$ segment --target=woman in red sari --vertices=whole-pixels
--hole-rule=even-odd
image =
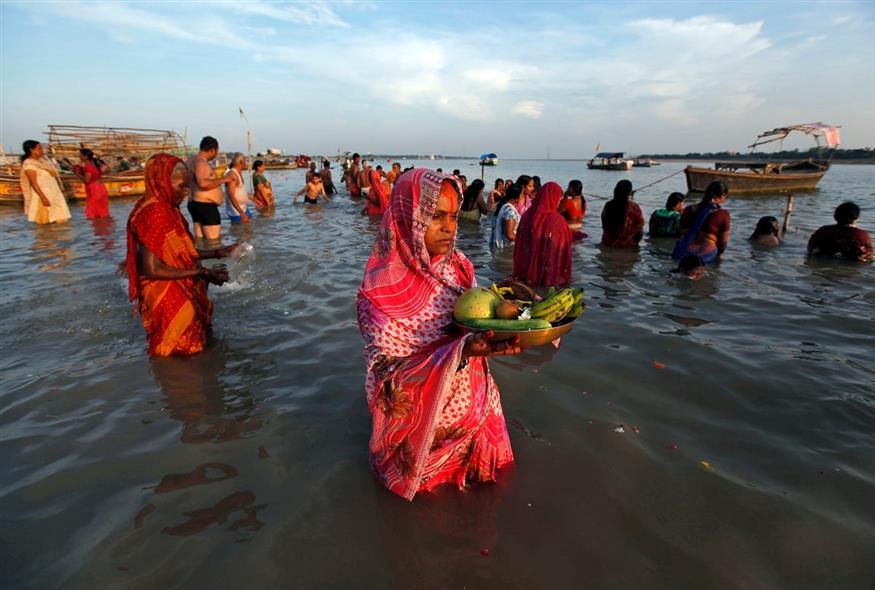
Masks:
[[[498,469],[514,460],[497,388],[490,374],[486,355],[519,353],[518,341],[490,342],[491,335],[462,335],[452,330],[453,307],[461,292],[475,284],[473,265],[454,245],[461,188],[454,177],[427,169],[418,169],[402,174],[396,182],[357,299],[358,322],[364,340],[367,365],[366,392],[373,425],[369,449],[371,465],[382,485],[408,500],[445,482],[462,488],[468,481],[494,481]]]
[[[372,169],[369,174],[370,185],[370,189],[367,195],[366,211],[368,216],[378,216],[384,214],[388,206],[388,195],[379,171]]]
[[[637,248],[644,234],[644,219],[643,214],[638,204],[632,201],[633,185],[629,180],[621,180],[615,186],[613,199],[606,203],[601,214],[603,233],[601,244],[605,246],[631,248]]]
[[[570,284],[572,272],[572,233],[566,220],[557,210],[559,203],[563,197],[561,186],[554,182],[549,182],[541,187],[530,208],[522,217],[516,236],[513,277],[532,287],[549,286],[566,286]]]
[[[207,296],[207,283],[222,284],[227,280],[227,270],[203,268],[199,263],[200,259],[226,257],[237,245],[204,252],[197,251],[186,221],[178,208],[188,194],[189,175],[183,161],[171,154],[157,154],[147,161],[145,173],[146,193],[134,206],[127,223],[127,264],[130,301],[136,301],[148,336],[150,354],[160,356],[195,354],[203,350],[211,322],[212,305]]]
[[[101,180],[103,171],[102,163],[89,148],[81,148],[80,153],[81,164],[73,167],[74,172],[85,184],[86,200],[85,215],[89,219],[110,217],[109,209],[108,192]]]

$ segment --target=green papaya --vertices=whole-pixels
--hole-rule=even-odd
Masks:
[[[523,320],[511,319],[507,320],[497,319],[472,319],[464,321],[463,325],[472,328],[480,330],[513,331],[525,331],[551,328],[551,324],[545,320],[537,319]]]

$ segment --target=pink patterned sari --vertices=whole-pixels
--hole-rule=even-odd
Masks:
[[[432,258],[426,250],[423,236],[433,217],[443,182],[450,181],[458,188],[455,178],[421,168],[401,175],[394,185],[391,200],[366,269],[357,300],[358,322],[364,339],[367,365],[366,395],[374,426],[369,447],[371,464],[380,481],[391,491],[411,501],[419,491],[429,491],[440,484],[453,483],[462,489],[467,481],[494,481],[498,469],[514,460],[499,397],[485,357],[472,357],[466,367],[460,368],[466,337],[451,332],[452,312],[457,297],[475,283],[473,266],[463,254],[451,247],[449,254]]]

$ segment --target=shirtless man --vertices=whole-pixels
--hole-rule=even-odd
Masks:
[[[330,166],[330,162],[327,160],[323,160],[323,169],[319,172],[322,179],[322,183],[327,195],[333,195],[336,191],[333,181],[332,174]]]
[[[293,203],[297,203],[299,197],[306,192],[304,200],[305,204],[318,204],[318,196],[322,196],[326,202],[331,201],[325,192],[321,177],[319,174],[315,174],[309,179],[304,187],[295,194],[293,201]]]
[[[317,175],[318,175],[318,173],[316,167],[316,162],[310,162],[309,168],[306,174],[305,182],[310,182],[312,176]]]
[[[195,230],[195,236],[198,240],[205,239],[212,242],[220,239],[221,227],[221,217],[219,208],[223,203],[223,196],[222,185],[227,184],[231,179],[229,175],[223,178],[217,178],[215,171],[209,163],[218,155],[218,142],[214,137],[206,136],[201,140],[199,152],[188,159],[188,166],[190,177],[190,197],[188,205],[188,210],[191,215]]]
[[[347,170],[346,179],[347,187],[351,197],[356,198],[361,197],[361,191],[358,184],[358,177],[360,170],[360,155],[356,152],[353,156],[352,162]]]
[[[357,183],[361,191],[361,195],[367,198],[370,187],[370,178],[371,166],[369,161],[362,161],[363,168],[359,172],[357,178]]]

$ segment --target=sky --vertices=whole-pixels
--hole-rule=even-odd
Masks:
[[[242,106],[250,123],[255,151],[277,146],[288,153],[331,154],[347,150],[365,153],[475,155],[489,151],[507,158],[589,158],[595,149],[636,153],[745,150],[759,132],[787,124],[821,121],[842,126],[842,148],[875,147],[875,2],[429,2],[349,1],[269,2],[265,0],[226,2],[18,2],[0,0],[0,145],[18,153],[23,139],[43,139],[48,123],[174,129],[195,144],[205,133],[217,137],[223,150],[246,150],[246,127],[237,110]],[[810,138],[786,142],[787,148],[810,146]]]

